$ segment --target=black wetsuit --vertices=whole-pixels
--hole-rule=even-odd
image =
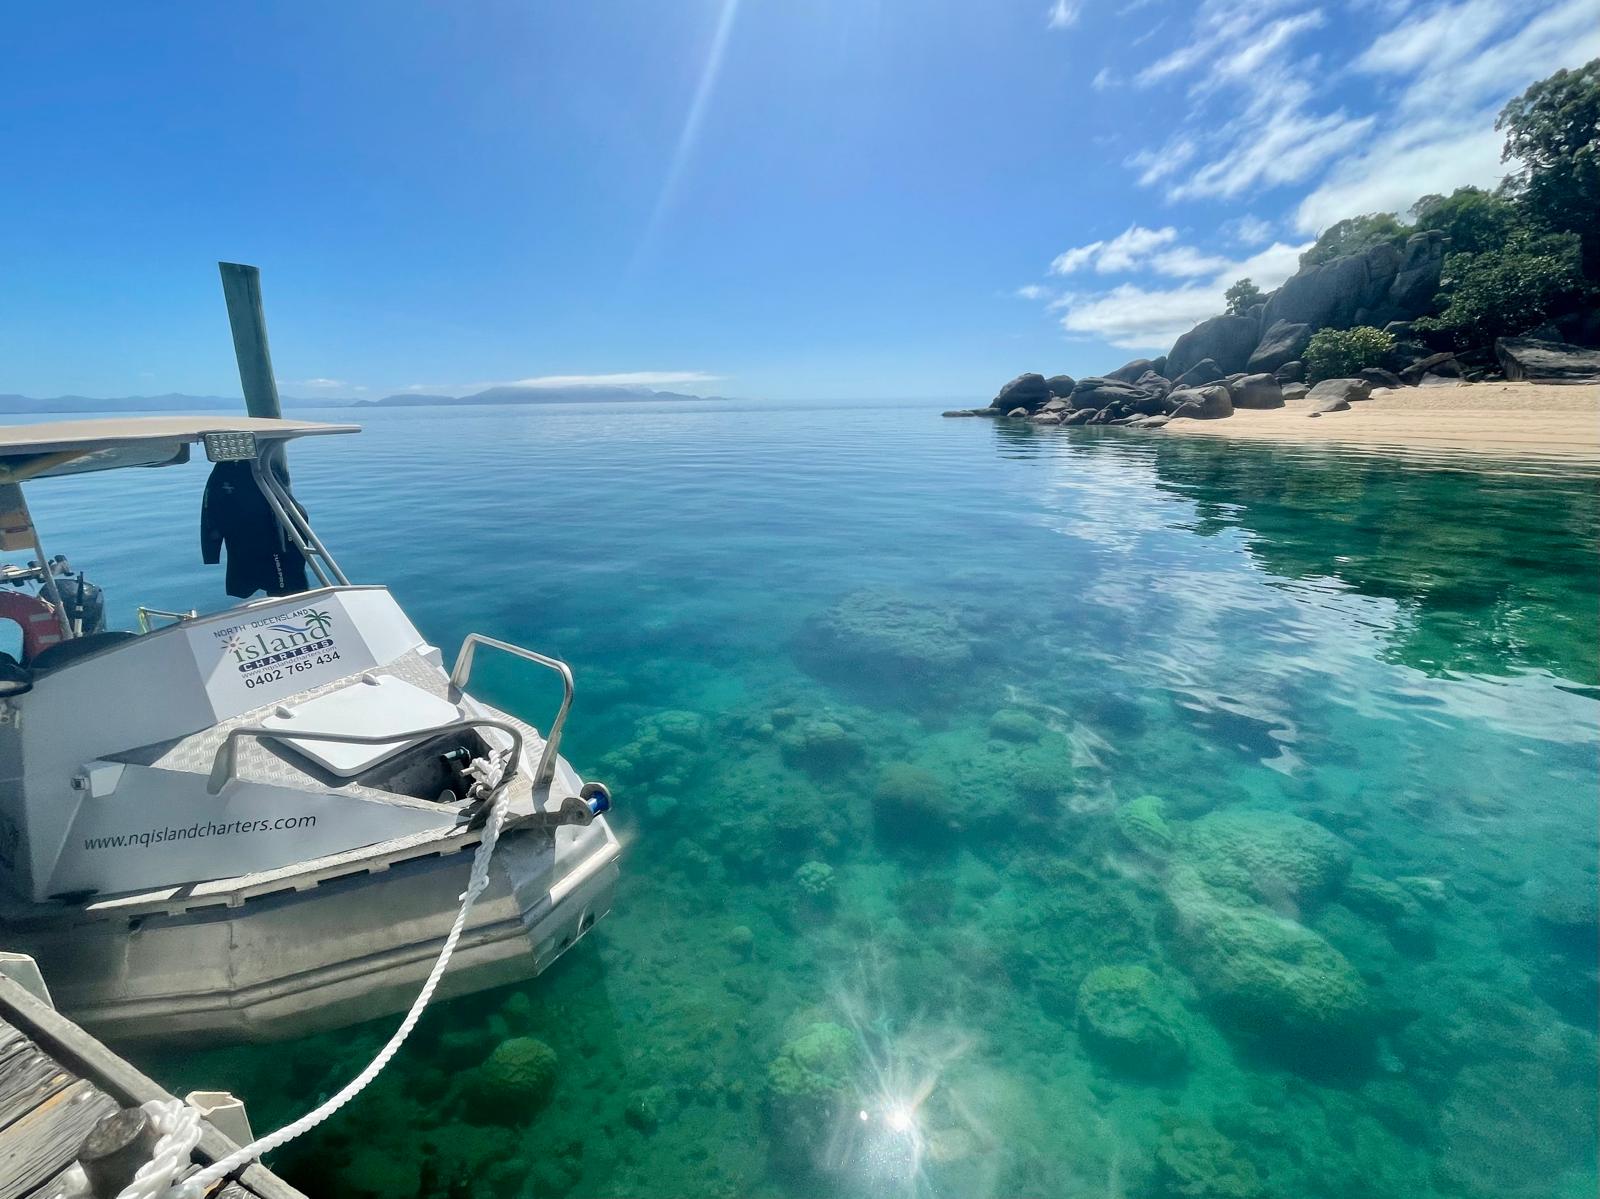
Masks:
[[[226,591],[229,596],[247,598],[262,590],[273,597],[308,590],[305,560],[281,527],[253,476],[250,462],[223,462],[215,464],[205,487],[201,521],[202,558],[206,564],[217,564],[225,544],[227,552]]]

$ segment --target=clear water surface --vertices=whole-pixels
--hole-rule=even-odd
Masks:
[[[614,914],[535,983],[439,1005],[383,1079],[335,1121],[275,1157],[276,1168],[313,1196],[965,1196],[1188,1199],[1587,1196],[1595,1194],[1598,500],[1594,477],[1535,468],[1492,470],[1157,436],[940,419],[926,405],[687,405],[363,411],[364,436],[293,447],[296,489],[353,580],[387,582],[421,629],[449,651],[469,629],[511,638],[570,660],[580,681],[568,756],[615,788],[625,868]],[[34,486],[46,543],[105,584],[122,625],[136,605],[221,607],[220,573],[198,563],[199,466]],[[388,1021],[291,1045],[146,1055],[145,1064],[173,1089],[224,1085],[245,1097],[258,1131],[293,1117],[353,1076],[391,1030]],[[518,1103],[485,1104],[484,1062],[503,1042],[532,1037],[555,1051],[553,1081],[529,1058]],[[510,669],[490,696],[540,721],[555,697]]]

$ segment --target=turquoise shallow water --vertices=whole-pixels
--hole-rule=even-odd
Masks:
[[[388,582],[423,632],[448,648],[474,628],[564,656],[579,676],[568,754],[584,773],[612,782],[626,855],[616,909],[568,958],[534,984],[440,1005],[382,1081],[336,1120],[274,1160],[312,1196],[1086,1196],[1134,1199],[1392,1196],[1578,1196],[1594,1194],[1599,507],[1594,477],[1541,470],[1491,471],[1093,430],[1041,431],[940,418],[924,405],[709,405],[363,412],[363,437],[294,448],[296,489],[353,580]],[[103,485],[41,483],[31,497],[48,545],[106,585],[122,624],[135,604],[220,606],[220,581],[198,563],[195,525],[204,468],[124,474],[114,509]],[[258,1132],[295,1115],[360,1069],[391,1025],[289,1045],[150,1056],[145,1064],[172,1087],[227,1086],[246,1098]],[[525,1051],[527,1036],[554,1049],[555,1073],[494,1104],[485,1059]],[[490,678],[494,699],[539,718],[553,700],[509,672]]]

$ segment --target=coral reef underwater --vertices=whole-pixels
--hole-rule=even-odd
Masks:
[[[1592,681],[1575,668],[1573,604],[1594,604],[1596,501],[1572,500],[1562,519],[1577,535],[1545,564],[1489,558],[1477,593],[1408,525],[1397,548],[1289,516],[1317,478],[1213,446],[1138,450],[1157,483],[1139,494],[1157,513],[1140,524],[1092,448],[1074,450],[1071,501],[1012,491],[1029,520],[966,560],[930,552],[852,577],[752,579],[703,602],[689,568],[629,599],[634,617],[583,633],[585,595],[546,613],[580,679],[568,756],[614,788],[625,864],[614,912],[538,981],[436,1005],[390,1070],[339,1118],[276,1155],[275,1167],[313,1196],[633,1197],[992,1196],[1007,1199],[1571,1199],[1595,1193],[1597,852]],[[258,1131],[297,1114],[362,1067],[391,1028],[387,1021],[290,1045],[166,1053],[145,1063],[172,1086],[226,1085],[245,1097]],[[1341,495],[1432,487],[1425,518],[1447,540],[1487,492],[1465,480],[1393,477],[1359,465]],[[1553,609],[1523,659],[1473,673],[1508,638],[1503,613],[1529,593]],[[1271,534],[1265,555],[1228,487],[1254,470]],[[1346,565],[1316,566],[1323,540]]]

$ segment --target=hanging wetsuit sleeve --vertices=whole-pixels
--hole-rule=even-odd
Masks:
[[[223,538],[221,517],[214,499],[215,486],[219,477],[219,471],[214,467],[207,481],[203,495],[200,528],[202,560],[205,565],[220,563]]]

